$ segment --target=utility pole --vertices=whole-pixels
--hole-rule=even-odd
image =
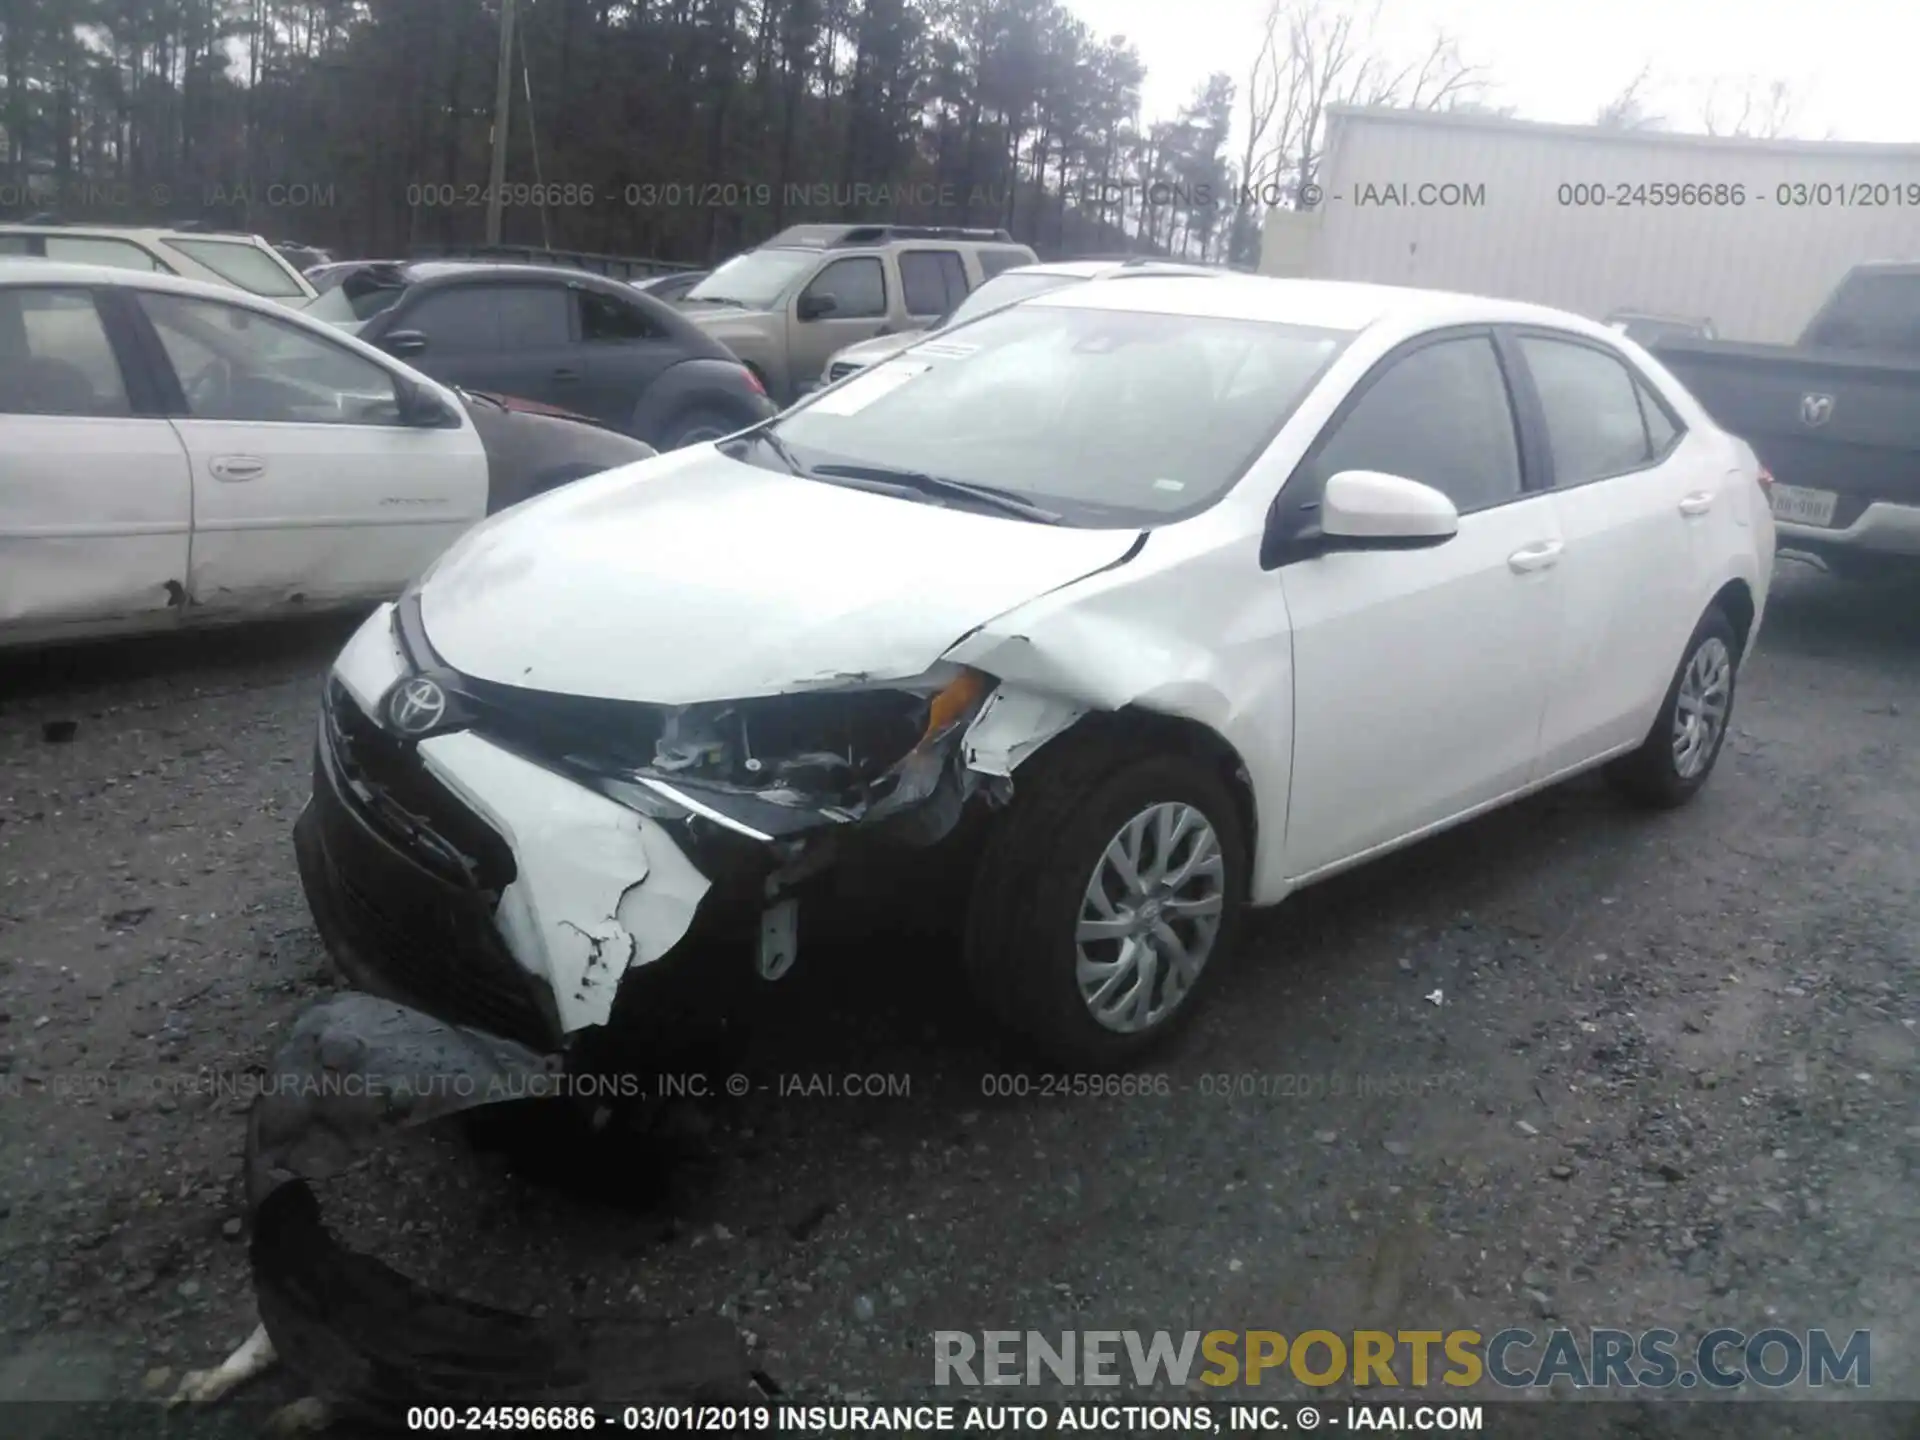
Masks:
[[[514,0],[501,0],[500,46],[492,134],[492,148],[486,238],[487,246],[500,245],[507,147],[509,132],[508,122],[511,90],[511,61],[513,37]]]

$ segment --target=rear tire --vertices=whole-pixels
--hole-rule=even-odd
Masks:
[[[1225,782],[1199,759],[1151,751],[1115,738],[1092,738],[1037,757],[1018,777],[1016,799],[987,840],[969,902],[965,941],[967,978],[984,1008],[1046,1061],[1086,1072],[1123,1067],[1166,1039],[1191,1016],[1231,950],[1247,891],[1248,856],[1240,812]],[[1127,884],[1129,870],[1143,883]]]
[[[1650,731],[1640,748],[1609,766],[1608,777],[1632,800],[1649,808],[1670,809],[1685,804],[1703,787],[1712,772],[1731,721],[1739,660],[1739,640],[1730,620],[1718,606],[1709,607],[1692,636]]]
[[[731,416],[717,409],[698,407],[678,414],[663,428],[660,449],[666,451],[720,439],[744,427]]]

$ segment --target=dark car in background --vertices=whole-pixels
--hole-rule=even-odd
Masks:
[[[670,306],[628,284],[585,272],[537,265],[450,261],[396,262],[365,262],[308,305],[307,313],[345,328],[443,383],[533,401],[584,416],[665,450],[720,438],[771,416],[776,411],[757,378],[718,341],[710,338]]]

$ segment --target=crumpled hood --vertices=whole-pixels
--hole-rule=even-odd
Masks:
[[[761,469],[702,445],[596,476],[527,503],[468,532],[430,571],[421,588],[421,617],[431,644],[453,668],[480,679],[553,692],[660,704],[687,704],[918,675],[967,632],[1031,599],[1121,560],[1134,545],[1137,531],[1054,527],[864,492]]]

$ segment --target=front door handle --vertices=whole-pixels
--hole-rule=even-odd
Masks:
[[[564,382],[572,382],[579,380],[579,371],[566,367],[560,367],[553,371],[553,380]]]
[[[1509,556],[1508,564],[1515,573],[1527,573],[1548,568],[1555,564],[1564,548],[1563,541],[1556,539],[1539,542],[1517,551]]]
[[[1679,508],[1682,514],[1689,517],[1695,517],[1708,513],[1712,507],[1715,497],[1712,491],[1702,491],[1690,492],[1679,501]]]
[[[257,457],[242,455],[214,457],[209,464],[209,470],[216,479],[229,482],[242,482],[256,479],[266,471],[265,461]]]

